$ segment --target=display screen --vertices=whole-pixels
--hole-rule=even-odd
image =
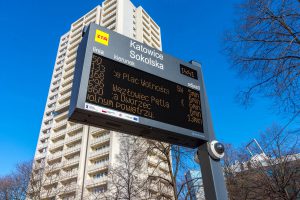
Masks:
[[[93,54],[89,78],[86,102],[95,105],[115,110],[135,116],[142,117],[169,124],[203,133],[203,125],[200,98],[200,93],[196,90],[187,87],[159,77],[104,57],[94,54]]]
[[[198,80],[197,71],[188,67],[184,66],[185,65],[180,65],[180,73],[191,78]]]

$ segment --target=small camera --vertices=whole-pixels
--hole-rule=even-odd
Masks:
[[[209,141],[208,150],[208,151],[211,157],[214,159],[218,160],[224,157],[224,154],[225,148],[223,144],[215,140],[214,140],[210,142]]]
[[[207,147],[209,155],[211,155],[209,156],[215,160],[219,160],[224,157],[225,148],[223,144],[215,140],[214,140],[210,142],[209,141]],[[199,149],[198,149],[194,156],[194,160],[199,164],[200,164],[199,155]]]

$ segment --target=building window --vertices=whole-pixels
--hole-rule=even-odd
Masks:
[[[99,165],[99,164],[107,162],[109,159],[109,157],[107,157],[102,159],[101,159],[94,162],[94,165]]]
[[[99,179],[104,177],[107,176],[108,172],[106,171],[104,172],[98,173],[94,175],[93,176],[94,179]]]
[[[93,193],[95,193],[96,194],[105,192],[107,190],[106,187],[97,187],[93,189]]]

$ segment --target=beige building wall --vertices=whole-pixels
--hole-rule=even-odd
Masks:
[[[82,199],[89,196],[94,193],[105,193],[109,188],[107,175],[109,167],[117,163],[116,157],[120,150],[119,133],[89,126],[69,122],[67,118],[71,92],[77,48],[81,40],[82,31],[85,26],[91,23],[95,23],[106,27],[110,29],[160,50],[162,49],[161,41],[160,28],[141,6],[137,8],[128,0],[106,0],[100,5],[96,7],[73,23],[72,23],[69,31],[61,37],[59,45],[55,64],[39,136],[34,160],[35,162],[33,172],[44,175],[41,181],[42,186],[41,195],[42,199],[50,199],[54,197],[57,199]],[[154,157],[149,156],[149,163],[148,168],[151,172],[151,163],[157,163],[158,156]],[[163,173],[167,174],[168,172],[161,167]],[[167,196],[169,191],[164,191]],[[154,186],[152,193],[155,193]]]

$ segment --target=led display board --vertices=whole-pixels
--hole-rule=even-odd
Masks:
[[[202,74],[199,67],[172,57],[146,45],[92,23],[85,31],[83,38],[78,48],[69,114],[69,120],[76,122],[126,133],[189,147],[196,147],[207,140],[204,98],[201,89],[203,87]]]

